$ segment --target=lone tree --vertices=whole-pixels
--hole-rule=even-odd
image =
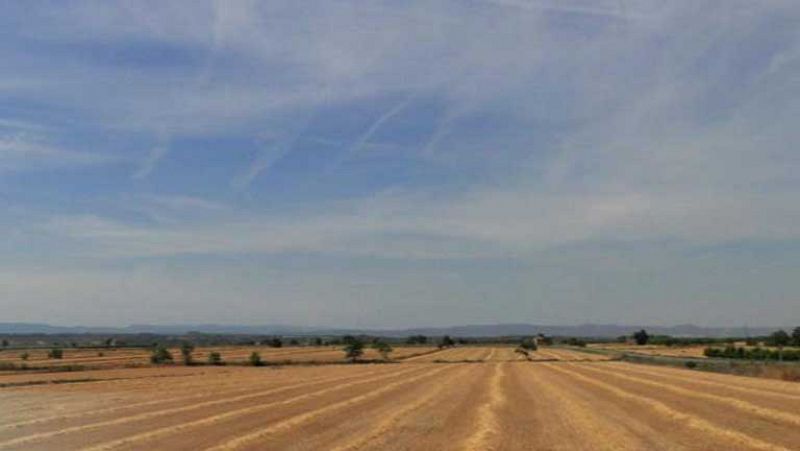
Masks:
[[[264,362],[263,362],[259,353],[254,351],[255,352],[252,352],[249,358],[249,361],[252,366],[264,366]]]
[[[455,346],[455,341],[448,335],[444,335],[438,346],[440,348],[444,348],[451,347]]]
[[[157,345],[154,349],[151,355],[150,360],[154,364],[172,363],[174,360],[172,355],[166,347],[162,345]]]
[[[208,358],[208,363],[211,365],[219,366],[224,364],[220,353],[215,351],[213,351],[209,353]]]
[[[181,352],[184,364],[188,366],[193,364],[193,358],[192,354],[195,349],[194,345],[185,341],[182,345],[180,350]]]
[[[363,354],[363,350],[364,346],[362,342],[354,337],[349,337],[353,339],[347,340],[347,341],[343,349],[346,359],[350,361],[351,363],[355,363]]]
[[[7,339],[3,339],[1,343],[0,341],[0,345],[3,347],[1,348],[7,348],[9,345],[9,341]],[[800,329],[799,327],[798,329]]]
[[[787,332],[783,330],[779,330],[774,332],[770,335],[768,340],[768,344],[772,346],[781,347],[789,345],[792,340]]]
[[[800,326],[796,327],[795,327],[792,333],[792,341],[793,346],[795,346],[800,347]]]
[[[526,351],[535,351],[539,348],[538,347],[536,341],[532,338],[528,337],[530,338],[527,338],[523,339],[519,347],[520,348]],[[527,356],[527,352],[526,353]]]
[[[382,356],[383,360],[389,360],[389,353],[393,352],[393,348],[387,343],[382,341],[378,341],[374,343],[373,342],[372,347]]]
[[[649,342],[650,337],[647,332],[643,329],[633,334],[633,337],[637,345],[645,345]]]

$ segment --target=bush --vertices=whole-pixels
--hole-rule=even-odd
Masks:
[[[174,360],[172,355],[169,350],[165,346],[157,345],[153,351],[150,358],[152,364],[157,364],[172,363]]]
[[[719,358],[738,359],[761,360],[773,360],[796,361],[800,361],[800,350],[774,350],[758,347],[750,349],[729,345],[724,348],[707,347],[704,351],[704,355],[708,357]]]
[[[455,341],[448,335],[444,335],[438,345],[439,348],[446,348],[455,346]]]
[[[20,356],[19,356],[21,360],[26,361],[29,359],[29,354],[28,352],[25,352],[21,353]]]
[[[393,352],[393,348],[387,343],[380,341],[373,343],[372,347],[377,350],[384,360],[389,360],[389,353]]]
[[[221,354],[219,352],[213,351],[209,353],[208,358],[208,363],[211,365],[219,366],[224,365]]]
[[[184,364],[188,366],[193,364],[193,359],[192,354],[195,348],[191,343],[186,342],[181,345],[181,352]]]
[[[564,341],[564,343],[570,346],[586,347],[586,342],[580,339],[574,337],[570,337]]]
[[[52,348],[48,353],[48,358],[55,359],[62,359],[63,357],[63,350],[59,348]]]
[[[99,357],[103,357],[104,355],[104,353],[102,352],[98,352],[97,355]]]
[[[637,345],[645,345],[649,342],[650,337],[647,332],[643,329],[639,331],[634,333],[633,336],[634,340],[635,340]]]
[[[343,349],[346,359],[353,363],[357,361],[359,357],[363,356],[363,343],[359,339],[354,339],[349,341]]]
[[[768,345],[780,347],[789,345],[792,340],[788,333],[783,330],[778,330],[770,335],[767,340]]]
[[[535,351],[539,348],[538,347],[535,340],[531,338],[527,338],[523,340],[519,346],[522,350],[526,351],[525,353],[526,357],[528,354],[527,350],[528,351]]]
[[[249,361],[252,366],[264,366],[264,362],[263,362],[259,353],[254,351],[249,357]]]
[[[693,369],[697,367],[697,363],[692,361],[689,361],[685,363],[685,366],[690,369]]]

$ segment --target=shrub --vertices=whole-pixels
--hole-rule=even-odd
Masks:
[[[59,348],[52,348],[48,353],[48,358],[55,359],[62,359],[63,357],[63,350]]]
[[[157,364],[172,363],[174,360],[172,355],[169,350],[165,346],[157,345],[153,351],[151,355],[150,359],[152,363]]]
[[[372,347],[377,350],[384,360],[389,360],[389,353],[393,352],[393,348],[387,343],[380,341],[373,343]]]
[[[7,339],[4,339],[0,342],[0,346],[2,346],[2,348],[7,348],[9,345],[9,341]]]
[[[634,333],[633,336],[634,340],[635,340],[637,345],[645,345],[649,342],[650,337],[647,332],[643,329],[639,331]]]
[[[580,339],[574,337],[570,337],[563,342],[566,344],[572,346],[584,347],[586,346],[586,342]]]
[[[27,361],[29,357],[29,353],[28,352],[24,352],[20,354],[20,359],[24,361]]]
[[[98,352],[97,355],[99,357],[103,357],[104,355],[104,353],[102,352]]]
[[[193,359],[192,354],[195,348],[193,344],[186,342],[181,345],[181,352],[184,364],[188,366],[193,364]]]
[[[264,362],[263,362],[259,353],[254,351],[249,357],[249,361],[252,366],[264,366]]]
[[[526,338],[520,344],[518,349],[520,348],[525,351],[525,355],[527,356],[528,355],[527,351],[535,351],[539,348],[538,347],[535,340],[531,338]]]
[[[690,369],[693,369],[697,367],[697,363],[692,361],[689,361],[685,363],[685,366]]]
[[[446,348],[455,346],[455,341],[448,335],[444,335],[446,336],[443,336],[439,344],[438,345],[439,348]]]
[[[224,365],[221,354],[219,352],[213,351],[209,353],[208,358],[208,363],[212,365],[221,366],[219,365]]]
[[[348,342],[343,349],[346,359],[353,363],[357,361],[359,357],[363,356],[363,349],[364,345],[361,341],[357,339],[353,339]]]
[[[791,338],[787,332],[783,330],[778,330],[770,335],[767,340],[767,343],[771,346],[775,346],[780,347],[789,345],[791,341]]]

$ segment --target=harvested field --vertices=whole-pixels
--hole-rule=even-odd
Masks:
[[[534,361],[521,360],[512,347],[462,347],[442,350],[390,365],[340,365],[265,367],[191,367],[175,366],[113,369],[67,373],[32,373],[1,376],[0,380],[20,382],[64,378],[86,379],[81,383],[0,387],[0,449],[30,450],[185,449],[328,449],[345,450],[368,449],[635,449],[799,449],[800,439],[800,384],[601,360],[604,356],[553,348],[534,351]]]
[[[148,365],[150,356],[150,350],[138,348],[134,349],[64,349],[62,359],[52,359],[47,357],[48,349],[41,349],[6,351],[0,353],[0,364],[4,363],[18,365],[24,364],[29,367],[53,367],[77,365],[95,368],[108,368],[128,366]],[[277,348],[258,346],[230,346],[226,347],[207,347],[199,348],[192,354],[195,360],[201,362],[206,361],[210,352],[219,352],[225,362],[238,363],[246,362],[251,352],[258,352],[265,362],[344,362],[344,357],[340,346],[310,347],[289,347]],[[420,347],[397,347],[391,354],[391,359],[400,359],[433,351],[434,347],[418,346]],[[364,359],[379,359],[379,354],[373,349],[365,349]],[[180,349],[174,348],[169,350],[176,360],[180,360]],[[19,355],[26,351],[29,355],[26,361],[21,360]]]

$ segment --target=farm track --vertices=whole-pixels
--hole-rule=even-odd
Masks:
[[[271,449],[399,450],[406,449],[481,450],[554,449],[559,450],[658,450],[665,449],[800,450],[800,384],[620,362],[597,361],[606,357],[560,348],[546,348],[533,353],[529,363],[511,347],[459,347],[410,358],[407,363],[388,365],[335,365],[273,368],[213,367],[192,368],[174,367],[103,370],[97,374],[128,373],[131,378],[79,384],[0,388],[0,404],[15,406],[0,412],[0,449],[71,450],[205,449],[217,451]]]

